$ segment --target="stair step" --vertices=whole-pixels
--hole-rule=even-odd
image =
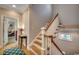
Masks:
[[[38,49],[43,50],[44,50],[42,47],[34,43],[33,45],[37,47]]]
[[[39,56],[41,54],[41,50],[40,50],[34,46],[32,46],[32,49],[37,53],[38,53]]]
[[[27,55],[35,55],[35,53],[31,50],[30,49],[25,47],[24,45],[22,48],[22,49],[25,53]]]
[[[32,46],[31,46],[34,51],[40,55],[42,50],[43,50],[45,49],[41,48],[42,47],[34,43]]]
[[[39,55],[32,49],[31,48],[31,53],[34,55]]]
[[[39,37],[36,38],[40,40],[42,39],[40,35]]]
[[[38,39],[33,42],[41,46],[42,45],[42,41]]]

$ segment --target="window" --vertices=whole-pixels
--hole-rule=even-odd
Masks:
[[[59,39],[63,40],[72,41],[72,38],[70,34],[64,33],[65,34],[62,33],[60,34],[59,35]]]

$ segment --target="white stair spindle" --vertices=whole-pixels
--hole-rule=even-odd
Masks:
[[[45,42],[44,44],[45,40],[45,29],[47,28],[43,27],[41,28],[41,32],[42,36],[41,34],[42,40],[42,48],[45,48]],[[42,55],[44,54],[44,51],[41,51]]]

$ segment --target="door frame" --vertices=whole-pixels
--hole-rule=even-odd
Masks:
[[[20,21],[19,17],[13,17],[5,15],[1,15],[2,26],[1,30],[2,28],[1,32],[2,30],[1,34],[2,32],[2,46],[4,49],[4,32],[3,28],[4,30],[4,25],[3,25],[5,17],[10,18],[11,18],[17,21],[16,30],[17,30],[17,34],[19,33],[19,24],[20,26],[19,22],[20,24],[19,19]],[[17,35],[17,39],[19,38],[19,36]],[[18,44],[18,40],[17,40],[17,46]]]

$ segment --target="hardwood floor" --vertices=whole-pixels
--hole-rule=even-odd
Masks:
[[[25,53],[27,55],[34,55],[34,53],[30,50],[24,46],[23,45],[22,49]]]
[[[0,55],[4,55],[3,54],[4,49],[2,48],[0,48]]]
[[[9,43],[11,44],[7,44],[4,48],[5,49],[16,47],[17,47],[17,44],[15,43]]]

